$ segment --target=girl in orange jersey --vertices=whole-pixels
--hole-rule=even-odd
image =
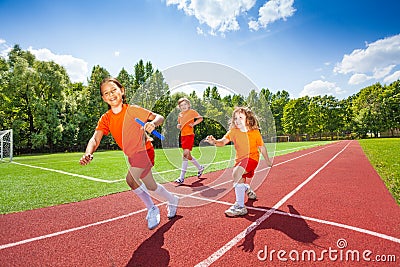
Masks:
[[[227,210],[225,212],[226,216],[231,217],[242,216],[247,214],[247,210],[244,204],[245,193],[247,193],[249,199],[256,199],[256,195],[249,185],[245,183],[245,178],[252,178],[260,157],[260,151],[263,156],[268,166],[272,166],[259,129],[258,122],[253,112],[249,108],[239,107],[234,110],[230,124],[230,128],[223,138],[217,140],[211,135],[206,137],[206,141],[217,146],[224,146],[232,141],[236,150],[235,165],[233,172],[233,180],[236,197],[236,203]]]
[[[125,103],[125,89],[117,79],[111,78],[105,78],[100,85],[100,91],[102,98],[109,106],[109,110],[101,116],[94,133],[87,145],[85,153],[80,160],[80,165],[87,165],[93,158],[93,154],[98,147],[103,136],[111,133],[115,141],[127,156],[130,164],[129,170],[126,176],[126,182],[137,196],[143,201],[147,208],[148,212],[146,218],[148,222],[148,229],[154,229],[160,222],[160,213],[158,207],[155,206],[147,190],[153,191],[168,201],[167,208],[167,215],[169,219],[173,218],[176,214],[178,202],[178,198],[170,193],[160,184],[154,180],[151,169],[154,165],[154,149],[150,139],[145,132],[151,133],[155,128],[163,123],[164,118],[160,115],[136,105],[129,105]],[[136,122],[135,117],[147,123],[143,127]]]
[[[178,116],[178,121],[177,128],[181,130],[181,146],[183,150],[183,157],[181,173],[179,178],[175,180],[176,183],[181,184],[183,183],[188,165],[188,159],[197,167],[198,171],[198,177],[200,177],[204,171],[204,167],[200,165],[196,159],[191,155],[191,151],[193,147],[195,134],[194,133],[194,126],[198,124],[203,121],[203,117],[195,110],[191,108],[190,101],[186,98],[180,98],[178,101],[178,106],[181,111]]]

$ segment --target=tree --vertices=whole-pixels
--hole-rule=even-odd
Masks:
[[[352,107],[354,116],[354,121],[357,132],[359,136],[365,137],[369,132],[374,134],[376,138],[380,130],[384,127],[381,114],[382,110],[380,96],[383,92],[383,88],[380,83],[376,83],[361,90],[354,98],[352,103]]]
[[[276,127],[276,134],[279,136],[284,134],[284,132],[282,124],[283,113],[285,105],[289,102],[290,98],[289,99],[289,94],[287,91],[283,90],[284,91],[279,91],[271,96],[271,111],[273,115]]]
[[[288,134],[295,134],[297,140],[300,140],[300,135],[306,133],[306,129],[308,118],[308,105],[310,101],[309,97],[307,96],[301,98],[295,99],[291,99],[285,107],[283,113],[282,124],[284,132]]]
[[[127,103],[131,103],[131,100],[135,92],[133,79],[134,79],[123,67],[116,78],[120,81],[120,83],[124,86],[125,90],[126,99]]]
[[[32,136],[33,142],[33,148],[46,147],[52,152],[54,148],[62,138],[62,134],[63,128],[61,122],[62,105],[64,101],[64,91],[66,91],[70,83],[70,81],[65,69],[61,66],[53,62],[36,61],[34,65],[35,73],[34,80],[33,82],[36,95],[33,102],[34,104],[34,123],[35,131]]]
[[[383,91],[380,97],[380,101],[382,102],[382,107],[381,105],[382,113],[383,129],[381,130],[389,130],[394,137],[394,129],[400,129],[400,80],[398,80],[388,85],[390,86],[385,86]]]
[[[81,96],[77,101],[79,108],[78,112],[80,120],[78,128],[78,145],[82,151],[86,145],[88,141],[92,136],[94,130],[101,115],[105,113],[108,109],[107,104],[103,100],[101,96],[100,88],[101,81],[105,78],[110,76],[109,72],[105,69],[98,65],[97,65],[92,68],[91,75],[87,86],[83,88]],[[111,137],[107,137],[102,139],[102,147],[115,147],[115,143]]]

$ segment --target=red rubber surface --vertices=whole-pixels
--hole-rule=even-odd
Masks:
[[[208,259],[212,266],[314,265],[398,266],[400,261],[400,209],[367,159],[357,141],[343,141],[330,145],[301,151],[274,158],[274,164],[262,186],[256,190],[258,200],[246,202],[249,213],[241,218],[226,218],[224,212],[235,199],[233,189],[216,202],[190,208],[179,208],[177,217],[172,220],[167,220],[165,204],[160,205],[161,223],[155,230],[147,230],[146,213],[143,205],[131,191],[81,202],[0,216],[0,266],[193,266]],[[197,192],[195,186],[210,184],[219,173],[204,174],[200,181],[195,177],[186,180],[185,184],[192,194]],[[217,187],[194,195],[204,198],[220,193]],[[300,258],[306,252],[316,252],[316,260]],[[392,254],[396,262],[377,262],[375,256],[381,256],[393,261]],[[347,242],[347,247],[338,247],[338,239]],[[361,258],[366,249],[372,252],[366,259]],[[256,227],[251,231],[245,229],[258,220]],[[359,261],[348,254],[359,252]],[[292,260],[289,256],[295,257],[297,251],[300,256],[298,261]],[[244,231],[243,239],[235,237]],[[219,249],[228,247],[222,253]],[[261,171],[255,175],[264,175]],[[269,210],[275,206],[276,210]]]

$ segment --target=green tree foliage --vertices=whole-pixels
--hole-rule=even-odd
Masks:
[[[369,86],[363,89],[357,94],[352,103],[352,107],[354,116],[353,119],[356,132],[363,137],[365,137],[369,131],[376,136],[378,136],[379,131],[384,125],[382,118],[382,103],[380,99],[383,92],[383,87],[378,83],[371,86]]]
[[[282,120],[282,124],[284,132],[288,134],[295,135],[297,140],[300,140],[300,136],[307,133],[308,113],[308,105],[310,101],[309,97],[306,96],[301,98],[295,99],[291,99],[288,103],[284,108]]]
[[[291,100],[288,92],[283,90],[273,93],[268,89],[263,88],[260,92],[253,90],[246,96],[238,94],[232,94],[221,97],[217,86],[204,88],[203,97],[198,97],[194,90],[191,94],[181,93],[170,94],[170,90],[161,72],[154,69],[152,63],[140,61],[134,65],[134,73],[130,74],[123,67],[117,77],[126,89],[127,103],[137,104],[160,114],[166,118],[164,123],[158,130],[176,137],[162,144],[168,146],[177,146],[179,131],[176,127],[178,113],[177,102],[180,97],[186,97],[190,99],[193,107],[204,117],[204,121],[195,128],[197,144],[210,133],[220,139],[228,129],[233,109],[238,106],[247,106],[253,109],[259,120],[264,137],[269,140],[271,133],[294,135],[299,141],[304,134],[308,138],[333,138],[338,135],[348,137],[352,132],[361,137],[371,133],[377,136],[384,131],[394,134],[400,130],[400,80],[384,86],[378,83],[362,89],[356,94],[340,101],[331,96],[304,97]],[[28,51],[24,51],[16,44],[5,59],[0,56],[0,128],[14,130],[15,152],[82,151],[91,137],[100,117],[109,108],[100,95],[100,84],[103,79],[110,76],[109,72],[101,66],[94,66],[86,85],[82,83],[71,83],[65,69],[56,63],[39,61]],[[106,149],[117,148],[112,136],[104,137],[100,147]],[[155,147],[161,146],[160,140],[154,139]]]
[[[290,100],[288,91],[282,90],[284,91],[279,91],[271,96],[271,111],[273,114],[274,119],[276,127],[276,134],[279,136],[283,135],[284,133],[282,122],[284,108],[289,101]]]

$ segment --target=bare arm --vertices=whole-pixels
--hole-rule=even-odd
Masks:
[[[211,135],[210,135],[206,137],[205,141],[213,145],[220,147],[224,146],[230,142],[230,140],[226,138],[216,139]]]
[[[152,113],[149,117],[150,122],[147,122],[144,127],[145,131],[148,131],[146,132],[151,133],[157,126],[161,125],[164,121],[164,117],[158,114],[154,113]]]
[[[272,166],[272,162],[270,161],[267,151],[268,150],[264,147],[266,146],[260,146],[258,147],[267,164],[267,166],[271,167]]]
[[[198,124],[202,122],[203,121],[203,117],[202,116],[195,118],[194,124],[193,122],[190,126],[193,127]]]
[[[79,163],[82,165],[87,165],[93,158],[93,154],[97,149],[103,136],[103,131],[100,130],[96,130],[93,135],[91,139],[89,140],[86,148],[85,153],[81,158]]]

